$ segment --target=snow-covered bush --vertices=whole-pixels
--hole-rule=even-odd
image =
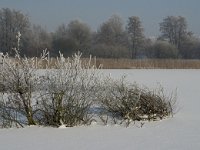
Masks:
[[[82,124],[89,124],[91,117],[89,114],[90,107],[92,103],[96,93],[95,88],[96,84],[98,81],[98,68],[90,65],[91,59],[87,63],[83,64],[81,59],[81,55],[79,52],[78,54],[74,54],[72,58],[65,59],[61,54],[57,61],[56,66],[57,70],[47,70],[44,78],[44,82],[47,88],[41,92],[42,99],[39,103],[41,112],[41,124],[54,126],[58,126],[62,124],[69,126],[74,126]]]
[[[0,89],[1,94],[4,93],[0,100],[0,119],[2,126],[6,126],[10,127],[15,126],[19,126],[23,127],[25,125],[36,125],[37,123],[36,119],[35,118],[35,113],[39,111],[34,108],[36,104],[34,100],[36,99],[37,94],[33,93],[36,92],[39,87],[38,88],[38,83],[40,76],[37,74],[36,63],[34,59],[28,59],[27,57],[23,57],[23,59],[20,55],[20,48],[19,50],[20,42],[20,37],[21,35],[19,31],[17,36],[18,43],[17,48],[13,49],[15,52],[15,57],[9,57],[9,54],[3,55],[3,63],[1,66],[1,70],[0,74],[1,80],[0,79],[1,91]],[[40,60],[42,61],[45,57],[45,56],[46,55],[42,56]]]
[[[35,125],[36,123],[33,117],[34,113],[33,106],[33,91],[35,90],[37,82],[37,76],[35,73],[36,70],[30,66],[32,64],[30,63],[29,63],[27,58],[21,58],[19,54],[17,52],[15,58],[11,58],[7,55],[4,59],[4,62],[0,75],[2,78],[2,83],[4,92],[7,94],[6,98],[2,104],[4,113],[1,113],[1,117],[5,119],[5,120],[9,120],[15,122],[17,122],[20,126],[24,126],[21,124]],[[20,122],[26,118],[26,121]]]
[[[123,79],[119,80],[106,79],[102,93],[98,96],[100,96],[100,100],[102,104],[103,110],[111,114],[112,117],[120,120],[124,120],[128,121],[129,124],[131,120],[132,121],[151,120],[163,119],[163,118],[168,116],[173,115],[174,106],[176,101],[176,96],[177,95],[173,94],[169,97],[164,94],[163,89],[164,88],[160,88],[156,90],[151,90],[147,88],[141,88],[136,84],[127,84],[124,77],[121,78]]]
[[[3,92],[7,95],[0,100],[1,119],[5,127],[5,121],[9,121],[6,124],[10,127],[13,125],[16,126],[33,125],[37,124],[54,126],[58,126],[64,124],[67,126],[73,126],[83,124],[90,124],[91,115],[89,115],[90,106],[95,98],[96,88],[99,73],[97,68],[91,64],[91,59],[87,62],[82,62],[80,53],[76,54],[71,58],[65,59],[62,54],[57,58],[56,67],[58,69],[49,69],[43,70],[43,76],[38,72],[36,64],[35,59],[29,60],[25,57],[25,58],[20,57],[19,53],[16,50],[16,57],[11,59],[8,55],[4,57],[4,64],[0,74],[2,78],[2,84],[4,88]],[[40,60],[44,60],[45,52]]]

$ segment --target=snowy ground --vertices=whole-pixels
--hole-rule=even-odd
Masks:
[[[103,72],[110,73],[114,77],[120,77],[120,75],[126,74],[129,81],[132,82],[136,81],[140,85],[144,85],[150,87],[157,87],[159,82],[166,90],[166,92],[171,91],[177,88],[178,92],[178,100],[179,112],[172,118],[156,122],[146,122],[142,128],[138,128],[140,124],[126,128],[118,126],[103,126],[95,125],[62,129],[37,127],[29,127],[22,129],[0,129],[0,150],[74,150],[139,150],[199,150],[200,148],[200,89],[199,87],[200,83],[200,70],[106,70]]]

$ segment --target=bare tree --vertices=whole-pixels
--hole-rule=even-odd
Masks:
[[[200,50],[199,52],[200,46],[200,39],[194,36],[187,36],[186,40],[181,44],[180,50],[180,54],[182,58],[189,59],[199,59],[200,57]]]
[[[144,39],[143,28],[139,17],[135,16],[131,16],[133,17],[129,17],[128,23],[127,25],[127,29],[131,42],[132,47],[131,50],[131,55],[132,59],[136,57],[137,53],[137,50],[140,48],[141,44],[141,43],[143,40]]]
[[[185,18],[181,16],[168,16],[162,20],[164,21],[160,23],[160,25],[161,37],[165,39],[168,39],[169,42],[174,45],[179,49],[184,40],[187,35],[187,22]]]
[[[17,44],[17,40],[15,35],[20,31],[22,35],[23,34],[24,34],[28,28],[30,24],[29,21],[28,17],[20,12],[20,11],[11,10],[8,8],[4,8],[0,10],[0,46],[3,53],[8,52],[12,54],[14,54],[14,51],[12,51],[12,47],[13,49]]]
[[[149,46],[147,51],[146,53],[149,58],[157,58],[161,59],[170,58],[178,58],[178,49],[173,45],[166,41],[156,41],[156,42],[151,45],[153,46]]]
[[[68,35],[68,39],[69,38],[75,42],[76,46],[76,51],[81,51],[83,54],[87,52],[87,51],[90,47],[91,43],[91,31],[90,27],[86,24],[81,22],[78,20],[75,20],[71,21],[68,25],[67,31]]]
[[[114,45],[122,43],[122,38],[124,34],[123,22],[121,18],[118,15],[114,15],[110,17],[108,21],[107,21],[102,24],[97,32],[97,37],[98,35],[97,39],[99,43],[103,43],[109,45]]]
[[[55,52],[57,56],[59,54],[59,50],[60,51],[63,53],[61,54],[68,55],[71,53],[73,44],[70,44],[72,43],[68,40],[67,33],[67,25],[63,24],[62,25],[61,24],[53,34],[53,38],[52,45],[54,50],[54,54]]]
[[[23,51],[22,53],[26,55],[27,56],[31,57],[36,56],[38,57],[43,52],[41,51],[47,49],[50,53],[52,50],[52,35],[44,28],[38,25],[34,25],[22,36],[25,38],[23,38],[21,51]]]
[[[87,54],[91,44],[91,37],[92,33],[90,28],[87,24],[83,23],[78,20],[73,20],[66,26],[67,25],[62,25],[59,27],[54,35],[53,46],[54,44],[54,49],[61,50],[61,51],[64,55],[68,55],[75,52],[80,51],[85,55],[86,54]]]
[[[94,39],[96,40],[93,43],[93,54],[102,57],[125,57],[128,45],[127,39],[127,35],[123,26],[123,22],[121,18],[117,15],[113,15],[105,22],[101,25],[96,34]]]

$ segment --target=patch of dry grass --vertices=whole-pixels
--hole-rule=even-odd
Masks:
[[[99,58],[92,58],[90,64],[98,67],[101,65],[103,69],[200,69],[200,60],[196,59],[121,59],[117,59]],[[41,69],[47,68],[57,68],[56,65],[57,59],[55,58],[51,58],[48,60],[40,60],[37,58],[30,59],[35,61],[36,68]],[[83,66],[87,64],[85,63],[88,63],[89,58],[81,58],[82,64]]]
[[[200,60],[194,60],[176,59],[132,59],[97,59],[96,62],[97,65],[102,64],[103,68],[106,69],[200,69]]]

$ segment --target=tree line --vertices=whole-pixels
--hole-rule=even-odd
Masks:
[[[68,24],[60,24],[55,31],[50,33],[46,29],[39,25],[32,24],[28,16],[19,11],[6,8],[2,8],[0,11],[0,51],[4,53],[14,54],[14,49],[17,45],[17,40],[16,36],[19,31],[22,35],[20,41],[20,55],[24,56],[25,55],[29,57],[40,56],[42,50],[46,49],[51,52],[52,57],[59,55],[59,51],[65,55],[63,56],[71,56],[71,54],[81,50],[85,58],[91,55],[103,58],[130,58],[134,59],[139,58],[172,58],[195,59],[200,59],[200,39],[194,35],[190,30],[189,32],[186,18],[182,16],[170,16],[164,17],[160,24],[160,36],[154,39],[149,38],[144,35],[144,29],[141,21],[138,16],[133,16],[129,17],[125,25],[122,20],[118,15],[113,15],[107,20],[100,25],[96,31],[94,31],[85,23],[78,20],[73,20]]]

